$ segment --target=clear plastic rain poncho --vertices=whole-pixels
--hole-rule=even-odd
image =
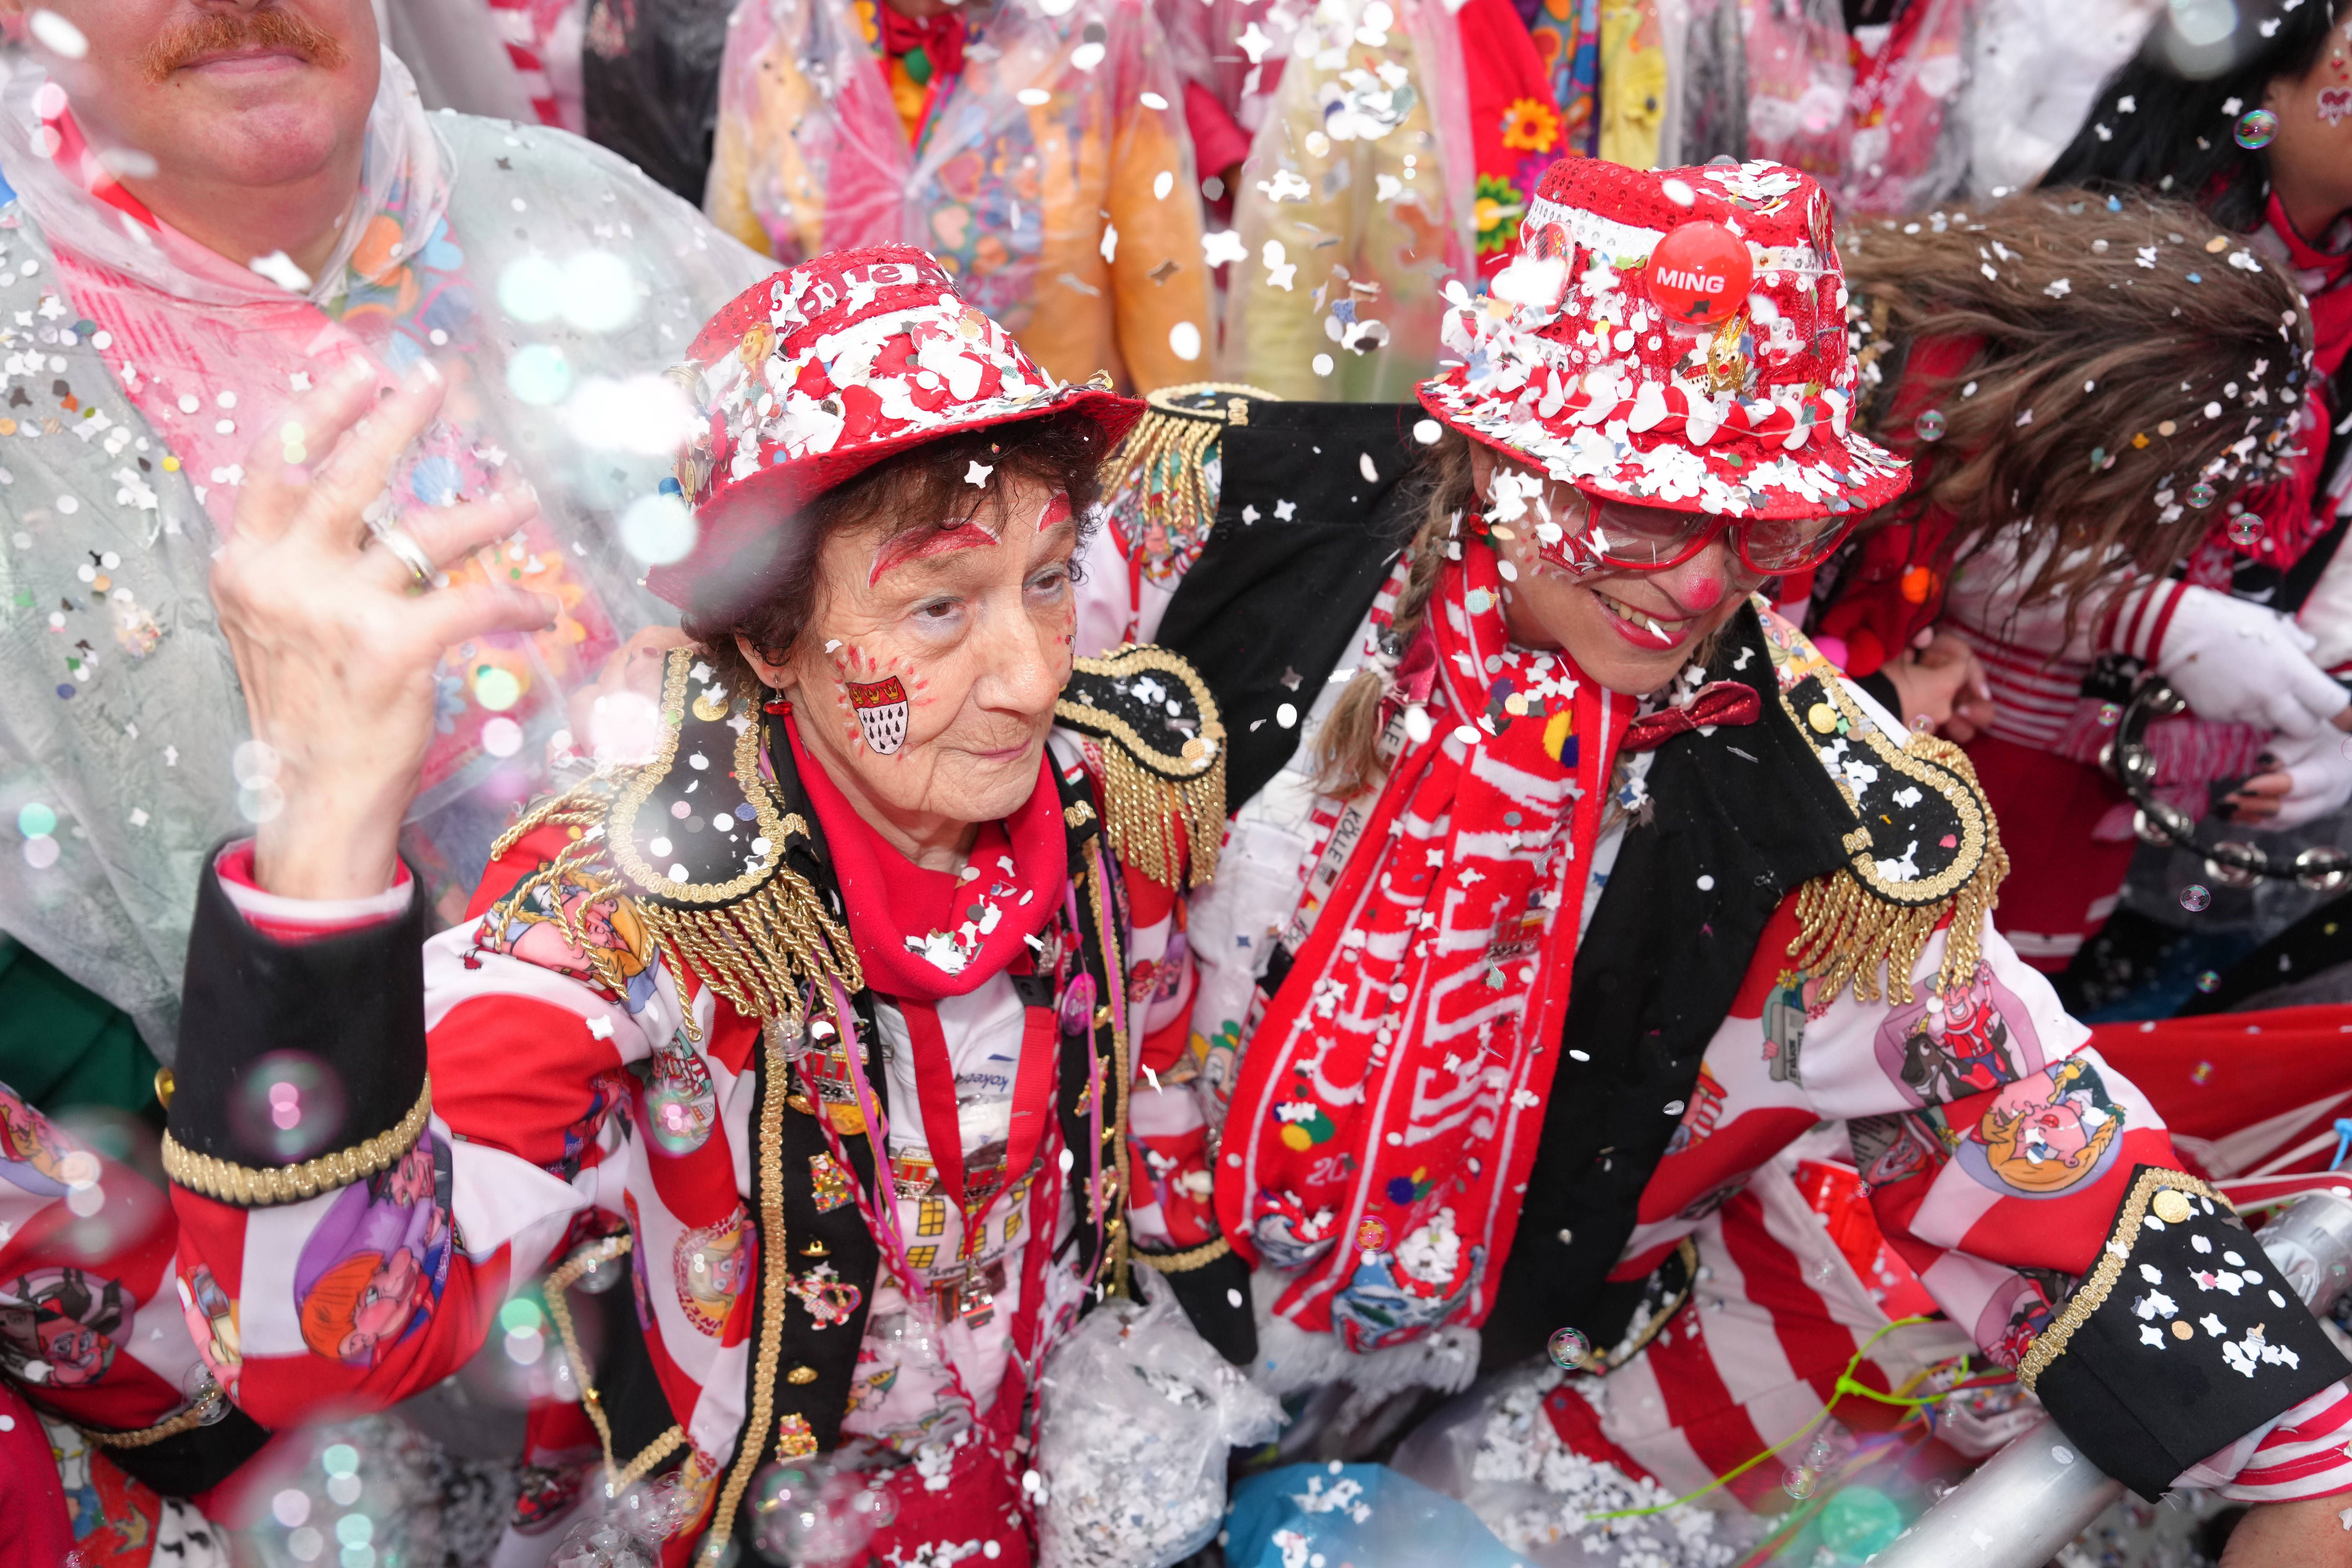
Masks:
[[[1303,0],[1153,0],[1181,79],[1210,96],[1243,132],[1254,137],[1266,120],[1267,107],[1286,65],[1298,24],[1313,8]],[[1195,145],[1203,178],[1220,172],[1207,161],[1206,148]],[[1196,139],[1201,135],[1197,121],[1192,122]]]
[[[1891,23],[1848,29],[1838,0],[1749,0],[1745,23],[1747,153],[1802,168],[1823,182],[1841,217],[1911,213],[1957,189],[1967,166],[1969,142],[1958,107],[1966,77],[1967,30],[1978,0],[1912,0]],[[1693,144],[1683,161],[1701,161],[1712,149]]]
[[[1138,390],[1202,378],[1208,367],[1209,318],[1195,173],[1182,120],[1181,86],[1157,22],[1142,0],[968,0],[961,74],[940,92],[912,141],[852,0],[746,0],[735,17],[721,73],[719,124],[707,208],[724,228],[789,263],[830,250],[888,242],[914,243],[940,257],[967,300],[1007,328],[1045,368],[1064,380],[1081,381],[1099,369]]]
[[[282,413],[305,387],[357,361],[394,376],[429,354],[453,383],[444,416],[408,456],[386,505],[434,505],[526,479],[539,489],[542,515],[499,550],[478,554],[453,574],[501,572],[565,605],[555,630],[454,648],[440,668],[441,723],[403,847],[446,910],[471,885],[512,806],[537,790],[549,740],[564,726],[564,694],[660,607],[635,585],[648,563],[682,555],[692,522],[656,494],[688,413],[661,370],[679,357],[706,315],[762,274],[764,264],[615,158],[564,133],[423,110],[404,67],[386,54],[359,196],[341,247],[314,282],[278,257],[248,270],[159,226],[83,142],[63,91],[22,60],[0,92],[0,169],[16,195],[0,216],[0,927],[127,1012],[166,1060],[200,868],[211,848],[279,807],[271,758],[246,741],[245,705],[208,593],[209,557],[233,518],[244,462],[257,437],[299,447]]]
[[[1323,0],[1296,32],[1289,59],[1244,169],[1235,207],[1221,374],[1288,399],[1406,402],[1436,365],[1445,280],[1473,273],[1469,198],[1476,184],[1459,32],[1443,0]]]

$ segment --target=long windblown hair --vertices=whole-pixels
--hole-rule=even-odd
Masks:
[[[2064,599],[2072,615],[2088,593],[2128,569],[2159,574],[2188,555],[2245,486],[2271,477],[2284,459],[2312,381],[2308,309],[2292,278],[2184,202],[2045,190],[1979,210],[1855,228],[1839,238],[1862,376],[1857,424],[1914,463],[1912,489],[1864,521],[1863,530],[1917,525],[1933,508],[1953,519],[1941,563],[1961,561],[2014,524],[2028,529],[2019,558],[2032,564],[2021,604]],[[1948,374],[1905,374],[1916,346],[1926,339],[1978,342],[1977,349]],[[1941,438],[1927,440],[1917,423],[1923,411],[1941,416]]]

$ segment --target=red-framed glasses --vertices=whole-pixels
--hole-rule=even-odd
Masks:
[[[1660,571],[1688,562],[1719,535],[1728,533],[1735,556],[1752,573],[1767,577],[1801,571],[1823,562],[1839,547],[1857,520],[1853,515],[1787,520],[1746,519],[1660,508],[1587,497],[1588,515],[1582,530],[1570,532],[1559,550],[1579,551],[1606,565],[1634,571]]]

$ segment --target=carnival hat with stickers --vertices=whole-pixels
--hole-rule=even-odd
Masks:
[[[688,604],[693,584],[714,569],[740,565],[751,546],[772,536],[794,508],[900,451],[949,436],[1066,412],[1081,413],[1101,428],[1107,454],[1147,405],[1098,384],[1064,384],[1038,366],[1003,327],[957,295],[952,279],[932,256],[912,246],[888,245],[835,252],[777,273],[740,294],[708,322],[671,376],[686,388],[704,426],[679,462],[675,484],[696,513],[699,531],[692,552],[647,574],[651,590],[676,604]]]
[[[1462,362],[1419,389],[1423,405],[1450,426],[1595,497],[1642,505],[1761,521],[1863,515],[1906,489],[1907,465],[1850,428],[1856,371],[1845,324],[1846,294],[1826,194],[1805,174],[1768,162],[1643,172],[1591,158],[1564,158],[1548,171],[1518,231],[1515,253],[1483,300],[1451,286],[1443,342]]]

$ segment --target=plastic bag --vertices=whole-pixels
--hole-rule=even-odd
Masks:
[[[1673,1495],[1649,1479],[1627,1475],[1612,1465],[1586,1457],[1562,1438],[1549,1406],[1558,1399],[1578,1400],[1593,1406],[1590,1420],[1601,1420],[1609,1392],[1606,1380],[1567,1379],[1554,1367],[1518,1368],[1489,1378],[1432,1414],[1399,1447],[1392,1460],[1397,1472],[1460,1501],[1529,1568],[1580,1568],[1602,1564],[1643,1564],[1646,1568],[1729,1568],[1763,1537],[1767,1523],[1730,1506],[1708,1507],[1705,1501],[1672,1506]],[[1660,1511],[1612,1519],[1591,1516],[1653,1508]],[[1712,1501],[1727,1506],[1730,1500],[1718,1491]]]
[[[1139,1270],[1152,1301],[1113,1300],[1094,1310],[1048,1359],[1042,1376],[1036,1468],[1047,1481],[1038,1524],[1041,1563],[1049,1568],[1163,1568],[1196,1552],[1216,1533],[1224,1512],[1224,1484],[1229,1447],[1268,1441],[1280,1429],[1281,1409],[1193,1331],[1158,1277]]]
[[[1508,1550],[1465,1505],[1383,1466],[1328,1464],[1290,1466],[1253,1477],[1237,1489],[1225,1551],[1228,1568],[1300,1568],[1318,1560],[1355,1568],[1526,1568],[1525,1559]]]

